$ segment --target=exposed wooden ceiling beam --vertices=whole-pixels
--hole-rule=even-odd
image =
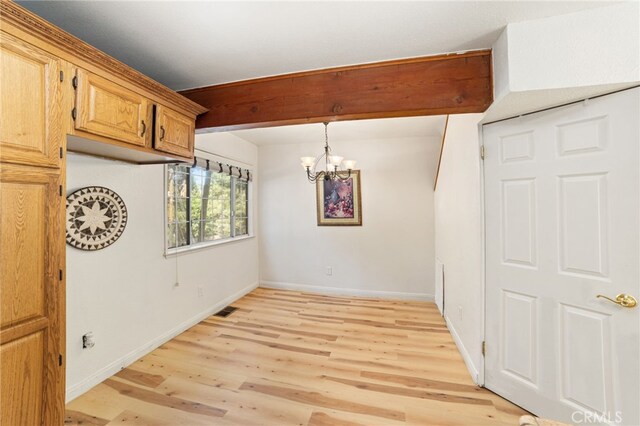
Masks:
[[[196,125],[199,132],[236,130],[250,128],[344,120],[483,112],[488,108],[493,99],[491,56],[490,49],[459,54],[440,55],[335,68],[275,76],[187,90],[180,93],[210,110],[199,116]]]

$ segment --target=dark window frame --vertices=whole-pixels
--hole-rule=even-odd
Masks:
[[[183,251],[210,246],[245,238],[252,237],[251,190],[251,182],[230,175],[228,185],[229,191],[228,197],[229,203],[229,234],[209,240],[197,241],[193,238],[193,225],[195,221],[192,216],[193,208],[193,192],[192,179],[193,175],[192,166],[177,164],[175,165],[166,165],[164,170],[165,192],[165,254],[170,254]],[[178,204],[177,200],[183,197],[177,197],[175,190],[173,191],[174,209],[174,216],[173,221],[169,222],[169,212],[170,190],[169,185],[174,184],[169,182],[169,174],[172,167],[174,176],[178,173],[184,173],[186,180],[185,209],[186,229],[186,244],[179,245],[180,241],[179,234],[179,225],[185,223],[179,220]],[[238,233],[236,227],[236,212],[237,188],[239,180],[246,183],[244,191],[246,198],[245,207],[247,216],[239,216],[239,218],[245,219],[246,223],[242,233]],[[204,200],[208,201],[215,199],[209,197],[212,193],[200,193],[200,209]],[[210,175],[210,181],[214,182],[214,176],[219,173],[213,171],[207,171]],[[198,218],[200,228],[206,222]],[[219,226],[212,220],[214,230]],[[174,246],[169,243],[173,236]],[[199,169],[205,170],[203,167],[195,166]]]

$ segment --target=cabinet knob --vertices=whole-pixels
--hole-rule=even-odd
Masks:
[[[141,123],[142,126],[141,137],[145,135],[146,131],[146,124],[144,120],[142,120]]]
[[[165,135],[165,130],[163,126],[161,124],[160,128],[161,132],[160,137],[160,141],[162,141],[164,139]]]

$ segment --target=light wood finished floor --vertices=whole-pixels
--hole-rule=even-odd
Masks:
[[[281,290],[257,289],[232,305],[240,309],[226,318],[210,317],[162,346],[68,404],[66,424],[101,425],[353,425],[517,425],[519,416],[526,412],[494,394],[473,384],[459,353],[434,304],[349,297],[337,297]]]

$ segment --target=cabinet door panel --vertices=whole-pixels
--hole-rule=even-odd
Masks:
[[[61,424],[64,405],[64,368],[59,362],[59,356],[64,353],[64,336],[62,316],[64,312],[64,282],[60,280],[59,273],[63,266],[64,237],[62,223],[62,197],[59,192],[61,177],[58,169],[5,164],[0,164],[0,243],[3,259],[0,263],[0,378],[0,425]]]
[[[63,124],[60,118],[60,61],[47,53],[6,33],[0,33],[0,161],[7,162],[58,167],[60,163],[59,149],[63,135]]]
[[[2,279],[0,286],[2,297],[2,310],[0,314],[0,327],[5,328],[26,319],[44,315],[44,306],[46,251],[46,226],[44,222],[46,206],[46,184],[25,184],[21,182],[12,182],[2,181],[0,206],[2,213],[0,220],[2,232],[0,238],[3,254],[0,268]]]
[[[161,151],[182,156],[182,157],[193,158],[194,141],[195,133],[195,120],[169,109],[159,105],[156,112],[156,127],[154,148]]]
[[[79,69],[77,73],[78,82],[76,103],[77,115],[74,128],[101,136],[140,146],[146,146],[147,135],[150,130],[151,123],[148,122],[148,100],[142,96],[101,77]]]
[[[2,411],[0,413],[0,425],[37,425],[42,423],[42,416],[44,385],[43,357],[45,345],[44,333],[39,331],[0,346],[1,385],[3,391],[0,395]]]

